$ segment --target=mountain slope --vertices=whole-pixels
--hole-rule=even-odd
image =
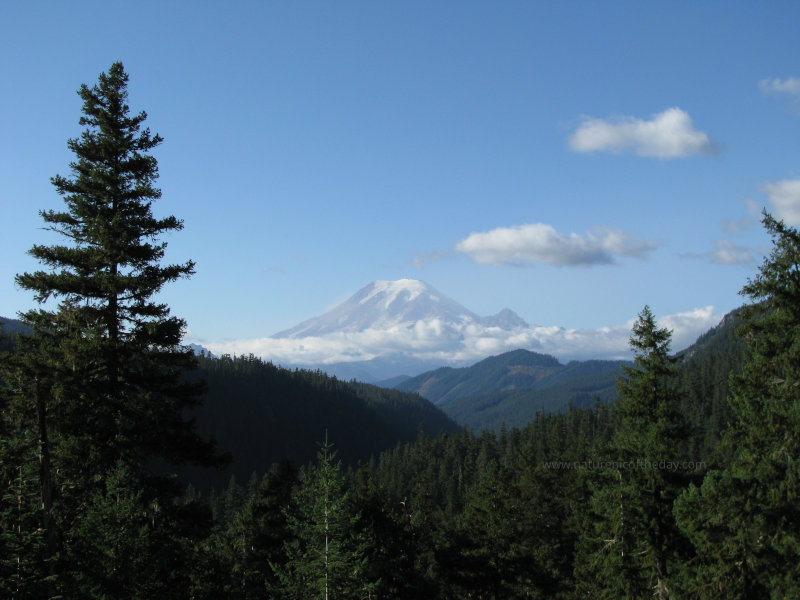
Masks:
[[[21,321],[14,319],[0,317],[0,352],[10,350],[13,348],[16,335],[20,333],[26,333],[31,330]]]
[[[438,406],[445,406],[457,398],[511,389],[533,387],[539,381],[552,375],[563,367],[554,357],[523,350],[517,350],[488,358],[478,362],[469,367],[460,368],[444,367],[406,380],[396,386],[398,390],[418,393]]]
[[[564,366],[554,357],[523,350],[517,350],[486,359],[466,368],[441,368],[403,381],[395,386],[396,389],[418,393],[440,407],[462,426],[478,429],[496,428],[504,423],[508,426],[521,427],[531,420],[537,411],[562,411],[572,404],[579,406],[591,405],[596,399],[606,401],[615,398],[616,379],[626,361],[572,361]]]
[[[345,463],[354,464],[398,443],[415,439],[420,428],[430,435],[457,429],[457,425],[429,402],[416,395],[359,384],[352,384],[332,378],[319,371],[286,370],[251,356],[234,358],[227,356],[217,359],[200,356],[200,368],[190,376],[205,380],[209,389],[196,413],[198,430],[201,434],[215,438],[221,450],[232,453],[233,461],[226,474],[194,469],[185,469],[185,476],[199,488],[222,487],[233,473],[239,482],[246,481],[253,472],[264,473],[274,463],[285,457],[303,464],[313,459],[318,449],[318,444],[327,434]]]
[[[292,328],[275,334],[272,338],[292,338],[311,337],[376,329],[384,330],[401,327],[409,327],[420,321],[439,321],[444,324],[462,325],[470,322],[507,329],[526,327],[527,323],[508,308],[491,317],[480,317],[457,302],[449,298],[423,282],[412,279],[401,279],[397,281],[375,281],[366,286],[345,301],[319,316],[304,321]]]
[[[470,396],[457,399],[443,408],[448,415],[462,426],[476,430],[492,429],[499,430],[501,426],[522,428],[534,419],[538,412],[563,412],[571,406],[578,408],[589,408],[596,402],[610,402],[617,398],[616,381],[621,372],[621,363],[612,363],[596,373],[586,374],[577,369],[570,375],[565,372],[560,375],[555,382],[534,388],[510,390],[483,395]]]

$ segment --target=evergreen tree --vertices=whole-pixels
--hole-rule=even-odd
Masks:
[[[694,594],[698,597],[754,598],[758,597],[787,598],[800,596],[800,428],[800,231],[764,213],[763,224],[772,237],[773,249],[759,269],[759,274],[744,286],[741,293],[753,301],[743,312],[742,336],[747,343],[747,358],[741,374],[732,376],[730,402],[738,421],[725,435],[722,442],[732,459],[725,467],[708,473],[700,487],[693,486],[676,502],[676,514],[683,529],[694,544],[699,556],[692,569]]]
[[[555,514],[540,514],[541,506],[524,502],[533,498],[524,498],[510,471],[493,460],[487,466],[480,481],[467,493],[467,502],[458,525],[455,564],[450,567],[450,576],[461,589],[461,597],[472,597],[492,600],[546,597],[540,593],[540,587],[546,588],[537,553],[548,553],[547,542],[540,536],[546,520],[553,519]]]
[[[233,581],[233,597],[247,600],[268,597],[281,587],[270,564],[282,569],[285,562],[284,541],[291,537],[286,513],[298,480],[298,470],[290,461],[282,461],[271,469],[245,505],[235,516],[226,536],[231,544],[231,570]]]
[[[593,566],[588,574],[595,577],[596,595],[604,597],[670,597],[673,577],[672,569],[678,560],[682,542],[672,515],[673,502],[684,486],[684,475],[669,467],[684,462],[683,445],[689,434],[678,409],[679,399],[673,382],[678,368],[670,355],[671,331],[658,327],[650,308],[645,307],[634,325],[630,343],[635,352],[635,366],[625,368],[625,376],[618,381],[619,398],[616,409],[621,423],[611,443],[611,455],[618,464],[612,469],[600,474],[599,485],[592,498],[592,507],[598,516],[595,537],[583,540],[593,548],[589,553]]]
[[[377,581],[378,585],[372,593],[372,598],[392,599],[433,597],[426,582],[413,567],[416,549],[406,501],[392,501],[387,492],[376,484],[368,469],[364,467],[356,473],[351,483],[351,501],[354,513],[358,515],[356,536],[365,544],[367,559],[365,581]]]
[[[0,438],[0,472],[2,476],[0,483],[0,598],[31,599],[52,598],[55,587],[55,577],[47,574],[51,571],[47,562],[49,558],[46,549],[45,532],[42,528],[41,513],[39,509],[38,460],[36,453],[36,445],[28,432],[19,436]]]
[[[203,385],[186,381],[181,375],[196,365],[191,350],[181,345],[185,321],[170,315],[169,307],[153,299],[165,284],[194,273],[194,263],[162,265],[166,245],[158,238],[183,226],[176,217],[155,218],[150,208],[161,192],[153,185],[158,177],[157,160],[148,153],[163,140],[142,127],[146,113],[131,116],[127,102],[128,77],[121,63],[114,63],[92,88],[82,85],[78,93],[83,102],[82,135],[67,144],[75,155],[70,177],[56,176],[51,181],[66,203],[66,211],[40,211],[48,229],[63,237],[64,244],[33,246],[29,253],[47,269],[16,276],[18,286],[32,292],[40,306],[21,315],[35,333],[22,337],[19,350],[3,367],[10,400],[4,417],[14,436],[24,432],[35,438],[40,467],[38,475],[40,522],[45,533],[46,561],[59,555],[59,571],[72,570],[77,581],[85,577],[86,565],[64,563],[63,558],[82,559],[69,548],[83,543],[78,522],[91,523],[87,511],[111,509],[107,503],[117,501],[120,472],[141,488],[142,497],[128,497],[127,503],[145,502],[141,507],[151,518],[157,509],[161,517],[146,519],[152,531],[163,526],[174,511],[173,523],[180,522],[179,485],[165,474],[171,466],[189,462],[204,465],[217,464],[213,445],[198,436],[184,414],[198,404]],[[102,547],[105,535],[119,535],[100,520],[90,543]],[[89,595],[97,582],[86,582],[80,586]],[[137,596],[132,593],[113,592],[116,597]],[[159,543],[171,543],[167,537],[158,535]],[[125,575],[111,568],[114,578]],[[127,518],[117,510],[115,518]]]
[[[366,546],[356,534],[358,517],[350,511],[349,494],[346,490],[340,462],[336,461],[336,453],[327,439],[319,451],[316,464],[310,466],[303,476],[301,485],[295,497],[295,512],[286,514],[293,537],[285,544],[286,564],[274,568],[281,583],[280,597],[293,600],[357,599],[368,596],[376,586],[376,582],[367,581]]]

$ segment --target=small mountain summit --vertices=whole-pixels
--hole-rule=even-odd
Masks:
[[[483,324],[489,327],[497,327],[506,330],[512,330],[520,328],[526,328],[530,325],[520,317],[515,312],[507,308],[502,310],[496,315],[490,317],[486,317],[482,319]]]
[[[527,327],[527,323],[508,308],[491,317],[480,317],[457,302],[449,298],[422,281],[407,278],[394,281],[374,281],[357,292],[352,297],[321,315],[305,321],[290,329],[274,334],[272,338],[291,338],[318,337],[339,333],[363,332],[369,330],[387,330],[412,328],[420,321],[427,323],[437,322],[443,328],[461,328],[472,323],[509,330],[519,327]]]

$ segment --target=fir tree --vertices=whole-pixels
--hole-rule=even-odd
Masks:
[[[284,541],[291,535],[287,521],[286,511],[297,483],[298,470],[290,461],[282,461],[270,470],[247,502],[235,516],[226,536],[230,544],[234,596],[246,600],[268,597],[281,587],[270,564],[280,568],[284,565]]]
[[[47,552],[46,533],[42,526],[39,504],[38,463],[36,444],[29,432],[15,436],[0,437],[0,535],[0,597],[26,599],[50,598],[54,595],[55,579],[47,562],[51,559]]]
[[[596,580],[595,594],[602,597],[670,597],[674,564],[678,561],[682,543],[672,515],[672,504],[684,485],[684,475],[667,467],[681,464],[685,457],[682,447],[689,434],[678,409],[679,399],[673,382],[678,368],[670,354],[671,332],[658,326],[649,307],[645,307],[634,325],[630,343],[635,353],[635,366],[625,368],[625,374],[618,382],[619,399],[616,408],[621,423],[612,440],[610,456],[619,464],[600,474],[599,485],[592,498],[592,506],[598,517],[594,539],[582,540],[594,548],[589,554],[593,567],[589,570]]]
[[[773,247],[755,278],[748,281],[741,292],[753,301],[743,312],[744,321],[740,332],[747,345],[747,358],[742,372],[732,376],[730,404],[738,420],[721,441],[732,459],[725,467],[708,473],[700,487],[693,486],[676,502],[676,512],[681,526],[695,546],[699,557],[690,570],[693,577],[693,591],[697,597],[753,598],[758,597],[787,598],[800,596],[800,428],[800,231],[764,213],[763,224],[772,237]]]
[[[17,275],[18,286],[32,292],[40,306],[20,316],[35,332],[22,338],[18,353],[4,365],[4,375],[11,399],[5,417],[15,432],[31,432],[37,440],[39,459],[39,499],[42,527],[46,530],[47,554],[66,556],[81,532],[73,527],[99,499],[116,495],[112,477],[122,471],[141,487],[150,515],[157,505],[163,517],[148,520],[151,528],[161,527],[176,504],[181,488],[166,473],[170,466],[184,463],[217,464],[213,445],[198,436],[184,414],[198,404],[203,384],[186,382],[182,374],[196,365],[192,351],[180,344],[185,324],[154,298],[165,284],[193,274],[194,263],[162,265],[166,244],[158,238],[183,227],[176,217],[154,218],[151,204],[161,196],[154,184],[158,176],[157,161],[150,153],[163,139],[142,126],[147,116],[144,112],[131,116],[127,100],[128,77],[121,63],[114,63],[92,88],[82,85],[78,93],[83,102],[80,138],[67,141],[75,156],[69,177],[57,175],[51,181],[66,203],[65,211],[40,211],[47,229],[60,235],[64,244],[36,245],[28,252],[45,266],[43,270]],[[81,565],[60,563],[59,569],[82,573]]]
[[[305,472],[295,499],[295,511],[287,514],[289,525],[294,537],[285,544],[286,562],[283,566],[275,565],[276,573],[281,583],[281,597],[293,600],[310,600],[356,599],[368,596],[376,586],[376,582],[367,581],[366,546],[356,534],[358,517],[350,511],[349,494],[346,490],[340,462],[336,461],[336,453],[327,439],[319,451],[316,463]]]
[[[555,514],[539,503],[542,499],[532,497],[529,481],[524,496],[510,470],[493,461],[487,465],[481,480],[467,493],[467,502],[457,528],[458,547],[454,549],[457,553],[449,574],[462,589],[462,597],[472,597],[496,600],[505,599],[552,597],[552,582],[543,565],[550,557],[549,539],[545,539],[545,528],[555,520]]]

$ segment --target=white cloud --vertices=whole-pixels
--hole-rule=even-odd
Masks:
[[[643,259],[656,247],[655,243],[637,239],[617,229],[602,227],[595,228],[583,236],[573,233],[568,235],[557,232],[551,225],[535,223],[509,227],[498,228],[487,232],[473,233],[456,244],[455,250],[468,255],[475,263],[484,264],[526,266],[541,263],[563,266],[584,266],[613,263],[618,256],[625,256]]]
[[[727,240],[715,240],[715,249],[705,253],[700,254],[696,253],[684,253],[679,256],[685,258],[706,260],[714,264],[731,265],[749,264],[755,261],[754,250],[750,247],[734,244]]]
[[[715,240],[716,249],[709,252],[707,256],[711,262],[718,264],[734,265],[752,263],[755,259],[751,250],[747,247],[734,244],[727,240]]]
[[[773,216],[784,221],[787,225],[794,226],[800,226],[800,179],[783,180],[767,184],[763,186],[769,198],[772,209]]]
[[[769,93],[788,94],[796,97],[800,100],[800,78],[790,77],[786,79],[772,78],[767,78],[760,81],[759,86],[764,93]]]
[[[672,330],[672,347],[673,351],[681,350],[694,343],[699,336],[718,324],[722,317],[715,314],[713,306],[700,307],[690,311],[666,316],[658,320],[660,326]]]
[[[707,134],[694,128],[691,117],[680,108],[674,107],[655,115],[648,121],[631,117],[623,117],[607,120],[588,117],[572,135],[569,141],[571,149],[577,152],[609,151],[616,153],[631,151],[640,156],[663,158],[673,158],[702,153],[713,153],[717,148]]]
[[[520,348],[553,355],[562,360],[603,358],[607,359],[630,358],[629,340],[634,317],[625,323],[596,329],[572,329],[537,326],[511,331],[472,323],[448,324],[435,319],[384,330],[370,329],[358,332],[338,333],[325,336],[294,339],[284,338],[266,338],[231,340],[226,342],[203,344],[215,354],[253,354],[282,365],[323,365],[341,362],[369,360],[379,356],[401,352],[442,364],[471,363],[489,356]],[[681,350],[695,341],[698,336],[717,324],[721,317],[715,313],[712,306],[659,318],[660,324],[673,330],[673,351]]]

